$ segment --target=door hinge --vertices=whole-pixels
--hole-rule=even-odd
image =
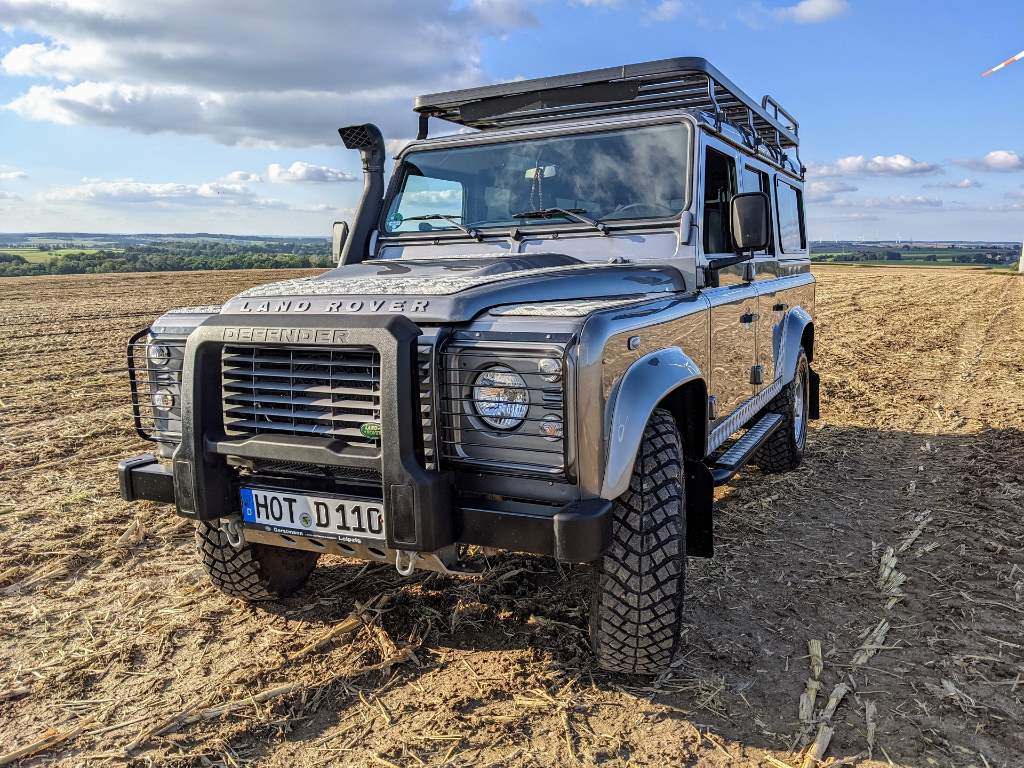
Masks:
[[[713,421],[717,419],[717,398],[713,395],[708,397],[708,404],[707,408],[708,416],[709,421]]]
[[[756,365],[751,368],[750,379],[750,383],[754,385],[759,385],[763,383],[764,368],[760,365]]]

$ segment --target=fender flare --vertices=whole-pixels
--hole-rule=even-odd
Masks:
[[[805,330],[810,326],[812,334],[814,322],[810,314],[800,306],[791,308],[786,316],[782,331],[782,356],[778,367],[781,378],[787,383],[794,378],[798,356]],[[809,360],[813,360],[813,335],[812,343],[807,352]]]
[[[698,366],[679,347],[669,347],[646,354],[630,365],[609,401],[606,422],[604,471],[600,498],[614,500],[628,489],[636,456],[650,415],[657,406],[674,391],[694,381],[700,381],[703,387],[704,379]]]

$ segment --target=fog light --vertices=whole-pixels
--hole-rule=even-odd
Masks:
[[[151,396],[151,400],[154,407],[161,410],[169,410],[173,408],[175,404],[175,396],[169,389],[156,389]]]
[[[559,380],[562,370],[561,360],[550,358],[544,358],[538,361],[538,370],[541,376],[544,380],[553,382]]]
[[[171,352],[168,346],[161,344],[152,344],[148,346],[147,353],[148,358],[151,363],[156,366],[163,366],[170,362],[171,356]]]
[[[541,434],[545,439],[553,441],[562,439],[563,435],[563,423],[560,417],[552,414],[545,416],[540,425],[539,430]]]

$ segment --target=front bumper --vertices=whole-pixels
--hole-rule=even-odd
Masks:
[[[600,557],[611,541],[612,502],[598,499],[571,502],[548,515],[454,504],[441,512],[449,517],[456,543],[551,556],[566,562],[590,562]],[[145,500],[175,504],[174,479],[171,469],[150,453],[121,460],[118,469],[121,497],[128,501]]]

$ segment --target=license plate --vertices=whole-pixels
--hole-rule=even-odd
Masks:
[[[385,538],[382,506],[379,502],[339,497],[312,495],[246,487],[240,489],[243,522],[248,526],[261,528],[275,533],[294,534],[326,538],[355,543],[369,539],[381,540]]]

